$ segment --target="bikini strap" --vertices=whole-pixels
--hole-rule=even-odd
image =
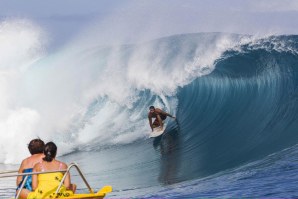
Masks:
[[[62,170],[62,162],[60,162],[59,166],[59,170]]]
[[[41,166],[41,171],[45,171],[44,167],[42,163],[42,160],[39,162]]]

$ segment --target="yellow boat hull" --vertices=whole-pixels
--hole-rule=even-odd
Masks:
[[[110,185],[106,186],[105,186],[96,193],[80,194],[75,194],[71,196],[67,197],[63,197],[61,198],[70,199],[103,199],[106,195],[108,193],[112,192],[112,186],[108,186]]]

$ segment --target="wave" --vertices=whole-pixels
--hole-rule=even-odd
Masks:
[[[150,130],[147,119],[148,106],[155,105],[177,116],[178,122],[169,121],[164,139],[154,141],[155,146],[161,147],[165,166],[160,176],[160,181],[170,184],[175,182],[204,176],[254,160],[296,144],[298,138],[295,132],[297,128],[297,68],[297,36],[275,36],[264,38],[253,38],[253,36],[222,33],[205,33],[177,35],[139,44],[130,44],[119,46],[100,46],[80,49],[80,40],[52,54],[37,53],[32,56],[32,49],[41,49],[42,43],[38,35],[39,29],[33,25],[20,28],[33,32],[32,41],[25,45],[22,56],[13,50],[4,57],[12,63],[10,68],[1,67],[1,81],[5,80],[6,84],[1,84],[1,96],[8,96],[0,101],[2,108],[0,124],[2,140],[0,144],[5,150],[0,153],[0,163],[18,163],[27,153],[24,149],[27,143],[34,137],[40,137],[46,141],[54,140],[58,145],[60,155],[78,151],[91,151],[102,150],[108,146],[120,146],[146,140]],[[11,77],[11,69],[17,69],[24,64],[21,70],[16,70],[18,75]],[[173,172],[165,168],[172,163],[177,164]],[[1,26],[1,30],[7,30],[6,26]],[[14,142],[17,134],[19,142]],[[179,162],[188,162],[188,164],[179,164]],[[12,143],[8,148],[5,143]]]
[[[215,69],[211,74],[198,78],[190,84],[180,89],[178,93],[178,104],[177,113],[180,123],[181,134],[185,148],[179,150],[187,154],[184,161],[189,161],[182,170],[186,172],[181,177],[190,176],[204,176],[249,162],[297,144],[298,138],[296,133],[297,125],[297,110],[298,106],[297,99],[297,67],[298,63],[297,54],[298,36],[280,36],[260,40],[256,43],[249,43],[241,46],[236,50],[227,50],[215,64]],[[281,46],[285,47],[283,51]],[[189,165],[196,165],[195,167]]]
[[[50,54],[46,54],[44,50],[43,38],[39,27],[29,23],[11,22],[2,22],[1,32],[8,42],[16,39],[25,40],[23,49],[13,45],[12,50],[2,55],[5,59],[1,64],[2,68],[1,73],[1,79],[6,83],[1,85],[1,95],[6,97],[1,102],[3,109],[1,120],[1,130],[2,134],[9,132],[7,138],[0,143],[3,147],[9,142],[14,151],[8,149],[0,154],[0,162],[9,163],[17,163],[28,153],[22,149],[34,137],[40,137],[46,141],[53,140],[61,147],[60,155],[79,150],[92,150],[109,145],[128,144],[147,137],[148,132],[146,114],[149,105],[154,104],[163,108],[167,111],[175,113],[177,105],[176,93],[178,88],[188,84],[197,77],[209,74],[214,68],[213,62],[227,49],[228,49],[243,36],[216,33],[183,35],[164,38],[140,44],[116,46],[102,46],[81,48],[80,41],[73,42],[68,46]],[[13,138],[18,135],[19,142],[15,143]],[[19,34],[22,29],[26,34]],[[91,45],[95,46],[96,41]]]

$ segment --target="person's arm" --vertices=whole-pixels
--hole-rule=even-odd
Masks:
[[[22,173],[23,171],[24,164],[24,160],[23,160],[18,171],[18,173]],[[23,177],[21,176],[17,176],[16,185],[18,186],[22,180]]]
[[[174,119],[175,119],[175,117],[168,113],[166,113],[166,115]]]
[[[70,190],[71,184],[70,173],[68,173],[64,181],[64,186],[65,184],[66,189]],[[65,170],[67,169],[67,165],[64,163],[62,163],[62,169],[66,169]]]
[[[152,118],[149,114],[148,116],[149,124],[153,132],[153,130]]]
[[[168,113],[160,109],[157,109],[156,107],[156,111],[161,114],[168,116],[174,119],[175,119],[175,117]]]
[[[38,174],[33,174],[32,177],[32,188],[33,192],[37,187],[38,185]],[[33,168],[33,172],[37,172],[40,170],[38,168],[41,166],[39,164],[41,163],[36,163],[38,164],[35,164]]]

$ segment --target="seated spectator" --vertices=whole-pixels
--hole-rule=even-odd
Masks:
[[[45,144],[44,143],[41,139],[32,139],[28,145],[29,152],[31,153],[31,156],[28,157],[23,160],[18,171],[18,173],[31,173],[33,170],[33,166],[37,163],[41,161],[44,156],[44,154],[43,153]],[[27,194],[32,191],[32,177],[33,176],[29,175],[22,190],[21,189],[20,197],[18,198],[24,199],[22,198],[27,198]],[[18,194],[19,189],[23,182],[25,178],[25,176],[18,176],[16,181],[17,187],[16,194]]]
[[[27,198],[30,199],[51,198],[60,197],[64,197],[71,196],[75,192],[76,186],[71,184],[70,174],[68,173],[63,183],[63,184],[58,193],[56,197],[55,193],[65,173],[61,172],[53,172],[55,173],[50,173],[38,174],[32,175],[32,185],[33,191],[27,194]],[[38,163],[33,166],[33,172],[55,171],[58,170],[66,170],[68,166],[64,163],[55,159],[57,152],[57,147],[54,142],[50,142],[45,145],[44,152],[45,157]]]

